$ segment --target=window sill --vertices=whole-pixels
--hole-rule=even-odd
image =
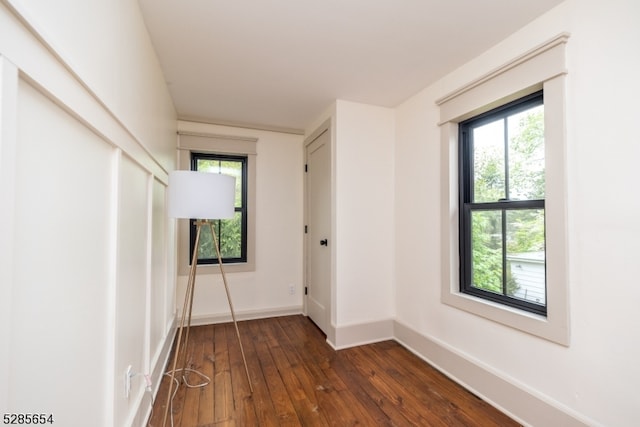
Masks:
[[[569,341],[568,329],[559,328],[546,317],[528,312],[475,297],[455,291],[451,290],[442,294],[442,302],[448,305],[505,325],[568,347]]]
[[[255,264],[248,262],[246,263],[236,263],[228,264],[224,263],[223,267],[225,274],[230,273],[252,272],[255,271]],[[198,264],[197,269],[197,273],[206,275],[211,274],[220,274],[220,269],[218,264]],[[178,272],[178,275],[182,276],[186,276],[189,274],[190,266],[186,265],[181,267]]]

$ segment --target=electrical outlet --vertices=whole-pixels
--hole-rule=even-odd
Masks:
[[[289,287],[289,295],[294,295],[295,293],[295,288],[293,284],[290,284]]]
[[[125,373],[124,384],[125,388],[124,392],[125,394],[125,398],[129,398],[129,397],[131,390],[132,369],[132,365],[129,365],[126,370]]]

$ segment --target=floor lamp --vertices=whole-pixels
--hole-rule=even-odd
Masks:
[[[195,220],[196,228],[196,234],[181,319],[178,329],[173,361],[170,377],[171,377],[163,421],[163,426],[166,425],[167,417],[171,404],[173,384],[175,380],[175,375],[179,360],[182,359],[182,367],[183,377],[186,369],[187,351],[194,293],[199,245],[202,227],[210,227],[226,294],[239,343],[247,378],[251,392],[253,391],[246,360],[223,266],[217,237],[211,220],[230,218],[234,217],[235,199],[235,178],[227,175],[192,171],[174,171],[169,174],[168,197],[168,216],[172,218]]]

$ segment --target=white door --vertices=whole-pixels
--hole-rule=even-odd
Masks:
[[[330,177],[331,165],[330,132],[326,130],[306,145],[307,177],[306,199],[307,207],[307,228],[306,237],[307,257],[306,262],[307,284],[307,314],[322,331],[327,333],[327,329],[330,324],[330,310],[331,296],[330,286],[331,270],[331,253],[332,243],[330,239],[331,225],[331,192]]]

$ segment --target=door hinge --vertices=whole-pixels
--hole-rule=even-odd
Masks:
[[[304,290],[304,294],[307,295],[308,295],[308,287],[305,286]]]
[[[308,232],[308,227],[306,224],[304,227],[304,233],[307,234]]]
[[[308,164],[305,164],[304,169],[305,172],[308,172]]]

